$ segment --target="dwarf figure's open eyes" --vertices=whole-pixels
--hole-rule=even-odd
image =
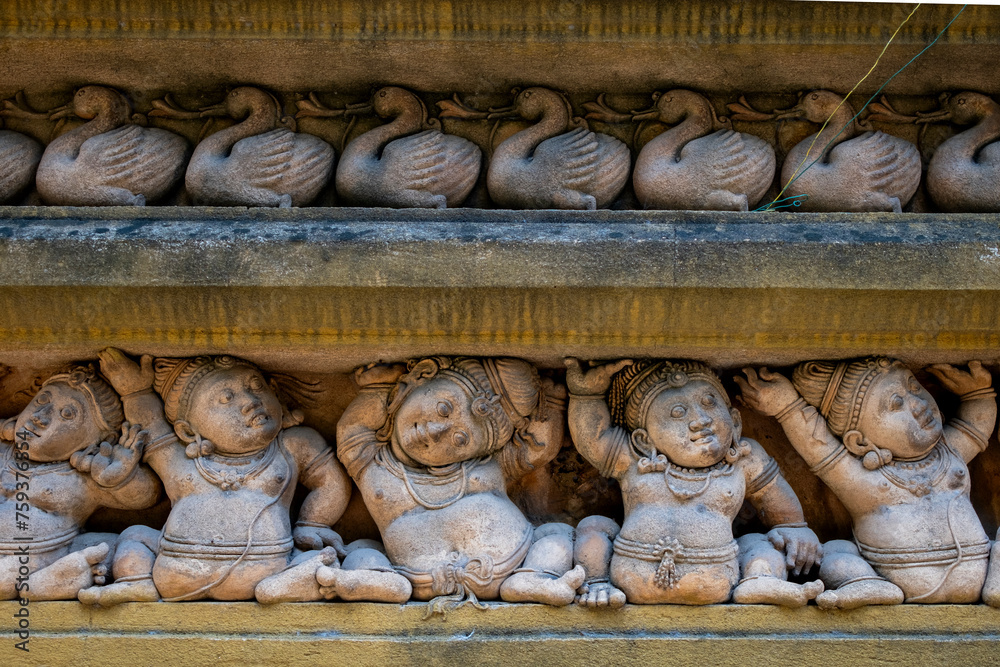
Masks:
[[[440,401],[437,405],[437,411],[438,415],[442,417],[446,417],[450,416],[453,410],[453,407],[450,402],[446,401]]]
[[[224,390],[220,396],[219,403],[226,404],[232,401],[234,397],[233,392],[229,390]]]
[[[48,392],[43,392],[38,395],[36,399],[38,404],[42,405],[46,405],[50,402],[51,398]]]
[[[60,411],[60,415],[62,419],[69,421],[76,417],[77,411],[73,406],[64,406]]]
[[[706,394],[702,399],[702,404],[707,407],[713,407],[717,404],[716,397],[712,394]]]
[[[908,383],[908,388],[911,393],[916,394],[920,393],[923,389],[919,382],[915,378],[911,378]]]
[[[672,418],[678,419],[682,418],[686,415],[687,409],[682,405],[678,404],[673,407],[670,414]]]
[[[255,391],[261,391],[264,387],[264,383],[263,379],[257,376],[253,376],[250,381],[249,385],[251,390]]]
[[[895,393],[891,398],[889,404],[889,408],[894,411],[897,411],[902,409],[904,405],[904,401],[902,397]]]

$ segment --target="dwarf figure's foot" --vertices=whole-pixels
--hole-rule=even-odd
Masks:
[[[504,581],[499,591],[501,599],[508,602],[536,602],[558,606],[565,606],[572,603],[587,576],[585,568],[578,563],[574,568],[574,529],[566,523],[548,523],[534,528],[533,541],[524,559],[522,567]]]
[[[515,573],[504,582],[500,590],[501,599],[508,602],[537,602],[557,606],[565,606],[571,604],[576,597],[576,592],[584,583],[586,576],[584,568],[578,565],[561,576],[546,572],[524,571]]]
[[[992,607],[1000,607],[1000,541],[995,541],[991,549],[988,572],[986,581],[982,591],[982,598],[983,602]]]
[[[770,576],[759,576],[742,580],[732,592],[732,602],[739,604],[768,604],[789,607],[799,607],[804,606],[823,592],[824,586],[822,582],[817,580],[803,584],[798,584]]]
[[[585,582],[580,588],[576,601],[578,605],[592,609],[603,608],[619,609],[626,603],[625,593],[608,582]]]
[[[392,603],[405,603],[412,595],[412,585],[408,579],[394,571],[385,555],[376,549],[364,547],[356,542],[348,546],[348,553],[340,567],[335,563],[317,569],[315,577],[323,597],[327,599],[339,598],[346,601],[368,601]]]
[[[97,576],[102,582],[107,570],[106,566],[102,561],[108,556],[110,548],[107,543],[102,543],[69,554],[31,575],[27,595],[32,600],[73,600],[81,590],[93,586]]]
[[[855,581],[845,584],[834,590],[825,591],[816,598],[817,605],[823,609],[840,609],[847,610],[869,605],[894,605],[903,603],[905,597],[902,590],[894,584],[878,577],[874,577]]]
[[[824,544],[824,558],[820,570],[820,576],[829,589],[817,597],[816,602],[821,609],[852,609],[868,605],[894,605],[904,602],[905,596],[900,588],[879,576],[872,567],[861,557],[857,547],[854,543],[842,540],[834,540]]]
[[[305,552],[293,561],[288,569],[262,580],[255,588],[255,597],[260,604],[273,604],[281,602],[299,602],[320,600],[323,596],[316,578],[318,568],[338,563],[336,548],[327,546],[320,551]]]
[[[150,575],[140,575],[136,577],[124,577],[107,586],[95,586],[81,590],[77,596],[81,603],[91,605],[99,605],[103,607],[109,607],[128,602],[155,602],[161,599]]]

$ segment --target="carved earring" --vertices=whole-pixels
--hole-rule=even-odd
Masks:
[[[214,451],[214,444],[210,441],[204,438],[195,432],[194,436],[195,440],[187,445],[185,452],[188,458],[195,459],[201,456],[210,456]]]
[[[843,442],[848,451],[862,459],[862,463],[865,468],[872,471],[876,470],[892,461],[892,454],[889,450],[877,447],[874,443],[867,441],[859,431],[855,430],[850,430],[845,433],[843,437]]]

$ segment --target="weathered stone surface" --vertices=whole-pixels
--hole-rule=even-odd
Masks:
[[[752,661],[798,664],[823,660],[855,665],[880,664],[896,660],[928,665],[989,664],[995,657],[999,611],[980,605],[906,605],[892,608],[872,607],[846,612],[825,612],[813,606],[794,610],[762,606],[630,606],[613,613],[598,613],[574,607],[555,609],[540,605],[494,603],[486,613],[468,607],[454,612],[444,621],[422,622],[425,604],[400,605],[307,603],[272,607],[219,602],[175,605],[134,603],[110,610],[93,609],[74,603],[33,604],[31,654],[15,651],[11,632],[0,633],[0,657],[10,664],[37,659],[51,665],[128,665],[161,661],[165,658],[188,665],[238,665],[277,662],[290,665],[315,665],[318,660],[363,665],[446,662],[569,665],[618,665],[624,660],[659,662],[685,666],[712,664],[740,666]],[[16,603],[0,603],[0,614],[9,618],[18,608]]]

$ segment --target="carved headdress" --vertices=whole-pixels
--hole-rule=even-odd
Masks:
[[[608,395],[608,402],[612,418],[615,423],[631,431],[641,428],[645,428],[648,409],[658,395],[664,391],[683,387],[694,379],[703,380],[714,386],[723,398],[727,407],[731,408],[731,402],[717,375],[706,365],[700,362],[684,360],[674,361],[667,360],[657,361],[644,360],[631,364],[614,375]]]
[[[232,356],[225,355],[175,359],[171,358],[158,358],[154,365],[154,388],[164,401],[165,416],[172,423],[179,419],[187,421],[193,395],[199,383],[214,371],[237,367],[245,367],[263,373],[254,363]],[[289,409],[288,400],[294,398],[297,403],[309,408],[313,397],[317,390],[315,385],[280,374],[267,374],[266,377],[282,405],[284,414],[281,425],[286,428],[303,422],[301,411]]]
[[[91,416],[101,431],[103,438],[116,442],[124,419],[123,407],[119,396],[106,380],[101,377],[93,365],[73,365],[65,368],[49,377],[41,387],[55,383],[65,384],[80,392],[88,402]]]
[[[793,372],[793,385],[806,402],[816,408],[825,419],[831,432],[842,439],[845,446],[852,453],[862,458],[864,467],[873,471],[893,460],[891,452],[863,439],[863,435],[857,429],[870,389],[893,368],[905,368],[902,362],[884,357],[870,357],[851,361],[810,361],[798,365]]]
[[[703,380],[715,388],[730,411],[732,407],[729,397],[716,373],[706,365],[700,362],[687,360],[640,360],[624,368],[613,376],[607,399],[613,422],[631,432],[647,428],[646,422],[648,410],[656,398],[665,391],[682,388],[693,380]],[[726,455],[726,462],[733,463],[750,452],[749,445],[742,441],[739,423],[734,423],[733,440]],[[641,472],[663,470],[667,458],[660,453],[635,451],[640,456],[639,467]]]
[[[446,377],[464,389],[470,398],[472,412],[483,419],[489,439],[488,452],[502,451],[509,442],[520,446],[535,444],[527,429],[531,418],[539,409],[542,396],[541,383],[537,370],[531,365],[521,360],[508,358],[431,357],[409,362],[409,372],[400,378],[389,399],[387,423],[377,434],[380,441],[388,442],[391,436],[396,412],[414,389],[436,377]]]
[[[792,380],[794,386],[805,401],[817,409],[826,420],[832,433],[841,438],[846,432],[856,430],[869,391],[878,378],[886,374],[894,367],[904,367],[901,362],[884,357],[871,357],[850,361],[811,361],[800,364],[794,370]]]

